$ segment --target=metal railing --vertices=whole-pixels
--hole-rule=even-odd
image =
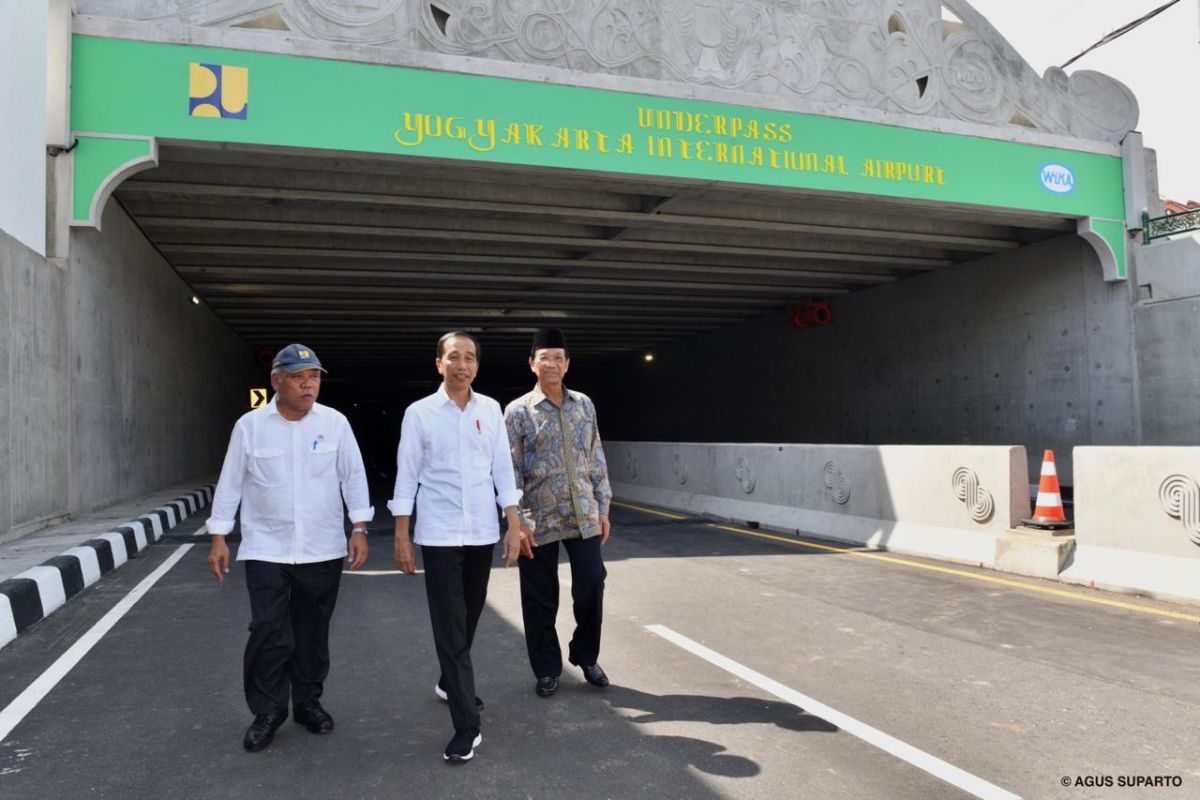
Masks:
[[[1152,240],[1195,231],[1200,231],[1200,207],[1183,212],[1155,218],[1151,218],[1145,211],[1142,216],[1143,226],[1143,242],[1149,244]]]

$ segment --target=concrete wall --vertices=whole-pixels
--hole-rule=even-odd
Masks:
[[[62,516],[68,507],[68,447],[69,393],[66,368],[68,351],[67,324],[64,312],[67,287],[67,274],[12,237],[0,231],[0,538],[11,530],[40,526]]]
[[[0,232],[6,232],[39,254],[45,254],[46,224],[46,143],[48,2],[0,2],[0,75],[5,76],[4,91],[0,93],[0,187],[20,187],[20,191],[0,190]]]
[[[832,326],[795,330],[781,313],[658,350],[650,365],[637,354],[608,361],[601,381],[581,388],[595,396],[603,414],[602,427],[607,438],[679,441],[762,441],[819,443],[1024,445],[1035,475],[1044,448],[1055,449],[1061,479],[1071,482],[1070,447],[1082,444],[1132,444],[1137,442],[1130,289],[1126,283],[1105,284],[1092,250],[1077,237],[1065,237],[834,299]]]
[[[1148,303],[1154,303],[1200,296],[1200,233],[1155,241],[1149,245],[1134,249],[1136,261],[1136,281],[1139,287],[1139,299]]]
[[[1194,297],[1153,305],[1140,305],[1133,311],[1137,325],[1139,384],[1144,443],[1155,445],[1200,445],[1200,298]]]
[[[76,454],[70,492],[72,510],[115,502],[136,494],[219,470],[233,422],[246,409],[249,385],[266,385],[265,370],[259,367],[250,348],[207,308],[190,303],[191,292],[116,203],[108,203],[100,232],[85,228],[72,234],[70,283],[67,295],[70,343],[71,421],[72,450]]]
[[[1140,247],[1136,252],[1136,276],[1143,299],[1134,309],[1137,343],[1137,360],[1144,443],[1154,445],[1200,445],[1200,242],[1188,236]]]
[[[234,419],[246,409],[248,387],[265,384],[266,377],[250,349],[207,308],[190,303],[191,293],[116,203],[108,204],[101,233],[93,230],[74,231],[65,271],[0,232],[0,304],[3,335],[0,339],[0,537],[19,535],[64,512],[82,513],[218,470]]]

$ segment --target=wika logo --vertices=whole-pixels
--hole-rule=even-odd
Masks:
[[[1040,180],[1043,187],[1050,192],[1058,194],[1071,194],[1075,188],[1075,177],[1073,171],[1065,165],[1054,163],[1043,164],[1040,173]]]
[[[198,63],[190,63],[189,68],[189,116],[237,119],[247,120],[248,104],[248,68]]]

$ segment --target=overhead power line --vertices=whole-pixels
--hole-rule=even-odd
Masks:
[[[1064,69],[1088,53],[1123,36],[1181,1],[1179,0],[1170,0],[1170,1],[1139,18],[1128,23],[1112,31],[1090,46],[1061,65],[1060,69]]]

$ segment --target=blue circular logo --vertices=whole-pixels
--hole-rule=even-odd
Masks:
[[[1063,195],[1072,193],[1075,188],[1075,177],[1073,171],[1065,165],[1056,163],[1042,164],[1040,171],[1040,181],[1043,188],[1052,193]]]

